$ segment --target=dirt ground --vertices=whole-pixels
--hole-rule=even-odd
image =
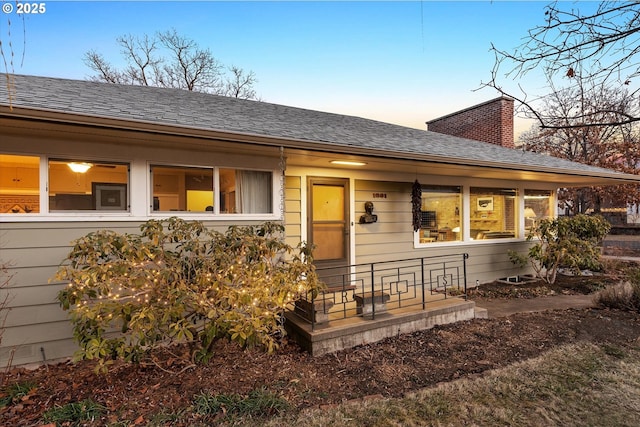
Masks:
[[[484,372],[536,356],[556,346],[579,341],[588,341],[616,346],[637,345],[640,339],[640,314],[606,309],[590,308],[519,314],[497,319],[478,319],[442,326],[315,358],[303,352],[294,343],[289,343],[278,353],[269,355],[257,350],[244,351],[232,344],[220,343],[212,360],[206,365],[187,369],[176,375],[183,368],[175,357],[167,355],[162,359],[166,370],[153,366],[115,365],[107,376],[94,374],[92,362],[64,363],[32,370],[16,369],[5,374],[2,380],[4,385],[31,380],[36,386],[21,401],[0,409],[0,425],[25,426],[42,425],[42,413],[55,406],[90,398],[106,407],[108,411],[96,426],[127,420],[133,425],[144,425],[159,413],[176,413],[184,410],[179,421],[170,425],[192,425],[198,421],[198,416],[188,409],[194,395],[203,392],[246,395],[253,390],[266,389],[286,399],[293,408],[320,407],[350,400],[374,396],[399,397],[408,392],[463,377],[475,377]],[[552,293],[591,293],[596,289],[615,282],[617,278],[608,276],[572,277],[561,276],[553,289],[541,290],[538,284],[514,294],[513,288],[498,284],[484,285],[470,296],[475,299],[494,298],[524,298]]]

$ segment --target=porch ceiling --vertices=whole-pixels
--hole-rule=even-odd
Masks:
[[[392,158],[385,158],[370,156],[344,155],[333,153],[297,150],[295,151],[287,151],[287,164],[293,166],[321,168],[332,168],[346,170],[396,172],[409,172],[419,174],[459,177],[521,181],[530,181],[554,183],[561,187],[595,186],[616,185],[628,183],[640,183],[640,176],[628,175],[622,175],[618,177],[606,176],[593,176],[580,174],[573,171],[525,170],[515,167],[509,168],[504,166],[459,164],[430,160],[415,160]],[[330,162],[334,160],[344,160],[366,162],[365,166],[334,165]]]

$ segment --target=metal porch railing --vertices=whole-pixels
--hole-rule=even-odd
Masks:
[[[355,317],[374,320],[379,315],[396,310],[412,308],[424,310],[429,302],[448,298],[454,295],[466,298],[467,292],[466,267],[467,253],[461,254],[426,257],[358,264],[338,267],[318,268],[316,271],[327,288],[317,293],[310,293],[297,300],[294,312],[311,323],[313,331],[317,325],[340,319]]]

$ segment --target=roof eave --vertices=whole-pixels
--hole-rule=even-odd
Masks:
[[[599,184],[584,184],[588,185],[611,185],[627,183],[640,183],[640,175],[625,174],[616,172],[570,170],[562,168],[555,168],[494,161],[484,161],[447,156],[401,151],[395,151],[338,144],[324,141],[298,139],[235,131],[164,124],[149,121],[132,119],[126,120],[99,116],[67,113],[51,110],[0,105],[0,116],[14,119],[37,120],[69,125],[96,126],[105,128],[188,137],[196,137],[201,139],[279,147],[290,149],[318,151],[346,155],[392,159],[397,160],[418,161],[483,168],[499,169],[590,178],[598,179]]]

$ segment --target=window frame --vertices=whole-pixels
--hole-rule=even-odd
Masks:
[[[420,242],[420,230],[413,233],[414,249],[434,248],[475,245],[517,242],[522,242],[526,240],[527,234],[525,228],[525,191],[547,192],[550,194],[549,211],[550,217],[554,218],[558,215],[556,203],[557,199],[557,190],[548,188],[546,190],[544,184],[537,186],[530,186],[523,182],[513,186],[508,182],[489,182],[473,183],[463,179],[464,184],[456,185],[435,185],[431,187],[461,187],[461,209],[460,213],[461,229],[461,241],[448,241],[425,243]],[[477,189],[509,190],[515,192],[514,201],[514,237],[482,239],[476,240],[471,234],[472,212],[475,208],[471,204],[473,193]],[[422,190],[429,187],[425,185]]]
[[[474,241],[487,240],[491,241],[520,240],[524,238],[521,234],[520,220],[522,217],[521,207],[521,202],[523,195],[523,191],[517,187],[482,185],[484,186],[470,186],[469,191],[469,203],[472,204],[471,200],[476,196],[476,201],[475,206],[470,206],[469,217],[470,226],[469,231],[478,229],[471,227],[472,222],[479,223],[497,221],[513,221],[513,236],[502,237],[511,232],[505,226],[501,227],[503,230],[494,231],[488,230],[489,233],[496,233],[497,237],[489,238],[476,238],[484,231],[480,231],[473,238],[469,233],[469,240]],[[503,200],[503,217],[496,219],[488,218],[495,209],[496,202],[495,197],[501,196],[506,198],[509,192],[514,192],[512,205],[513,213],[512,219],[506,216],[506,207]],[[486,206],[480,205],[480,197],[487,196],[483,200],[490,204]]]
[[[46,169],[46,175],[41,178],[41,192],[43,177],[45,182],[44,191],[44,197],[46,200],[46,214],[52,216],[62,215],[87,216],[131,216],[131,174],[132,166],[130,161],[118,161],[103,159],[72,157],[52,156],[50,157],[43,156]],[[91,181],[92,195],[92,209],[51,209],[51,193],[50,189],[52,185],[50,172],[52,161],[63,163],[92,163],[92,168],[98,165],[107,165],[126,166],[126,183],[116,182]],[[124,186],[125,209],[97,209],[96,195],[92,194],[97,185],[112,185],[120,187],[118,192],[122,192],[121,186]]]
[[[215,214],[219,208],[219,202],[216,204],[216,190],[219,182],[215,166],[189,165],[177,164],[162,162],[148,162],[147,170],[148,172],[147,177],[149,184],[147,193],[148,201],[148,210],[147,214],[151,217],[161,216],[162,217],[178,215],[182,217],[191,215],[198,216],[210,216]],[[212,191],[213,200],[212,200],[214,211],[165,210],[155,210],[155,194],[154,168],[161,168],[181,170],[185,171],[190,169],[195,170],[204,170],[211,171],[212,177]],[[185,206],[187,202],[185,193]],[[187,191],[186,186],[184,191]]]
[[[179,216],[186,220],[231,221],[284,221],[283,191],[284,177],[281,170],[273,168],[251,168],[236,164],[215,166],[187,163],[183,164],[139,158],[123,159],[113,159],[84,156],[47,155],[39,153],[31,153],[0,151],[0,154],[11,156],[23,156],[37,158],[39,163],[37,196],[39,201],[39,213],[0,213],[0,222],[36,222],[59,221],[65,222],[82,221],[142,221]],[[236,213],[172,211],[156,212],[152,211],[152,183],[150,169],[151,164],[165,167],[206,168],[214,170],[214,197],[219,197],[219,184],[217,171],[221,168],[239,170],[268,172],[271,177],[271,213]],[[50,160],[58,161],[118,164],[127,165],[127,210],[51,210],[49,203],[49,190],[50,186],[49,165]],[[144,195],[144,199],[133,197],[137,194]],[[219,202],[214,205],[219,210]]]
[[[557,218],[557,190],[535,188],[525,187],[522,192],[523,197],[522,206],[523,225],[524,237],[528,237],[527,236],[531,227],[527,228],[529,218],[537,218],[531,222],[531,226],[534,226],[540,219],[538,216],[532,217],[527,216],[527,198],[542,198],[542,193],[548,193],[545,198],[548,202],[548,216],[542,216],[541,219],[549,218]]]
[[[284,184],[278,170],[272,169],[263,169],[232,166],[208,166],[189,164],[180,164],[165,162],[155,162],[147,161],[148,193],[149,201],[147,211],[147,215],[154,218],[159,217],[175,216],[178,215],[183,218],[193,216],[193,219],[201,219],[205,216],[207,220],[250,220],[254,219],[266,221],[269,220],[284,220],[283,215],[280,198],[278,198],[279,191],[284,191],[279,187]],[[211,169],[213,172],[213,197],[214,203],[212,211],[155,211],[153,208],[153,167],[177,168],[190,169],[188,168],[201,169]],[[271,212],[259,213],[248,213],[220,212],[221,203],[220,200],[221,194],[220,169],[239,171],[253,171],[269,173],[271,180],[270,190],[271,192]]]
[[[37,184],[36,189],[10,190],[0,193],[0,196],[5,197],[32,196],[29,198],[37,199],[38,209],[37,207],[38,212],[29,211],[25,210],[31,208],[25,203],[22,204],[25,206],[19,206],[20,211],[16,212],[9,211],[5,212],[0,212],[0,218],[12,218],[10,219],[28,217],[30,218],[42,216],[43,210],[48,206],[43,204],[42,189],[42,180],[43,169],[42,164],[43,160],[41,155],[25,153],[0,152],[0,155],[4,157],[16,157],[37,159]],[[9,205],[18,201],[8,201]],[[16,182],[17,178],[16,176],[12,181]],[[19,166],[16,165],[16,173]],[[14,204],[19,205],[19,203]]]
[[[426,238],[431,239],[431,237],[426,237],[422,235],[423,231],[422,225],[417,232],[417,244],[421,247],[431,247],[435,245],[446,245],[459,244],[464,242],[465,229],[464,222],[464,187],[461,185],[421,185],[423,201],[424,204],[424,193],[427,192],[457,195],[458,199],[456,202],[457,215],[454,209],[454,217],[458,217],[458,223],[451,229],[454,236],[457,235],[459,239],[453,240],[439,240],[440,230],[437,218],[437,213],[434,219],[436,222],[435,226],[438,231],[438,237],[434,240],[428,241],[424,241]],[[431,210],[421,210],[422,217],[427,212],[431,212]],[[460,232],[453,232],[454,229],[459,227]],[[448,224],[441,229],[444,230],[450,225]],[[456,189],[459,191],[454,191]]]

